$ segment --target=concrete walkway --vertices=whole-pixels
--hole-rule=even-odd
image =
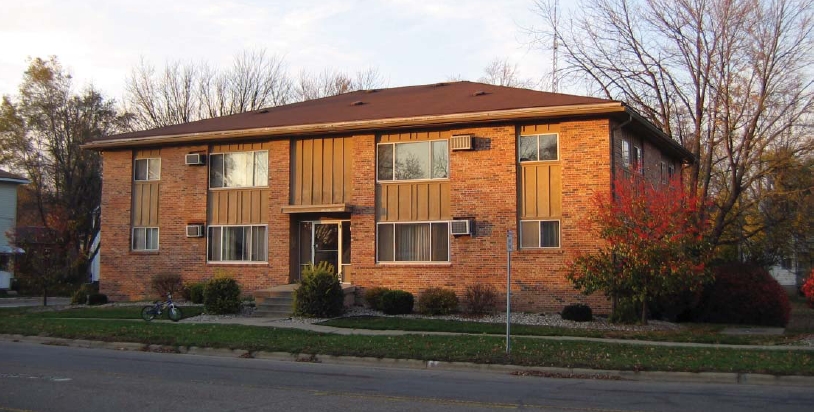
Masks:
[[[0,308],[23,307],[27,307],[42,306],[42,297],[14,297],[10,298],[4,298],[0,299]],[[48,307],[55,306],[62,306],[69,305],[71,300],[70,298],[62,297],[48,297],[47,299]]]
[[[284,319],[234,317],[236,318],[214,318],[204,321],[189,319],[182,320],[181,323],[211,323],[294,329],[319,333],[326,333],[344,335],[387,336],[418,335],[455,336],[463,335],[472,336],[484,336],[505,337],[505,335],[478,334],[446,332],[356,329],[342,328],[305,323]],[[814,345],[803,346],[777,345],[770,346],[762,345],[739,345],[674,342],[582,337],[566,336],[542,336],[512,335],[513,338],[537,339],[555,341],[578,341],[619,344],[659,346],[664,347],[719,348],[746,350],[801,351],[814,351]]]

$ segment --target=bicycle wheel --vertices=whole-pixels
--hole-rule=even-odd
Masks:
[[[147,321],[151,321],[152,320],[156,317],[156,313],[155,308],[154,306],[144,306],[141,312],[141,316],[143,320]]]
[[[180,309],[180,308],[173,306],[168,309],[168,318],[174,322],[178,322],[182,317],[182,313]]]

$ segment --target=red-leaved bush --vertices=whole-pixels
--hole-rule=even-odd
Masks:
[[[791,309],[787,293],[769,273],[761,267],[739,263],[735,263],[715,268],[715,282],[706,288],[700,310],[700,320],[708,322],[773,326],[784,326],[788,323]]]
[[[814,270],[812,270],[807,280],[803,285],[801,289],[803,293],[806,298],[807,304],[810,308],[814,308]]]

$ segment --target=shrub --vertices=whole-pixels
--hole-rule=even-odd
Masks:
[[[294,313],[301,316],[326,318],[339,316],[344,310],[343,302],[344,296],[339,280],[335,273],[334,266],[324,261],[315,266],[311,263],[302,270],[302,282],[294,294]]]
[[[88,295],[98,293],[98,285],[92,284],[82,284],[78,290],[74,293],[71,299],[71,304],[83,305],[88,303]]]
[[[88,305],[100,305],[107,304],[108,302],[108,298],[106,294],[97,293],[93,293],[88,295],[87,299],[88,303]]]
[[[382,309],[381,301],[382,295],[386,292],[390,291],[390,289],[385,287],[372,287],[374,288],[367,289],[364,294],[365,301],[366,301],[371,309],[381,311]]]
[[[492,284],[475,284],[467,286],[464,295],[464,300],[468,313],[475,315],[482,315],[494,313],[497,306],[497,290]]]
[[[418,309],[420,313],[428,315],[445,315],[456,312],[458,308],[459,301],[454,291],[449,289],[434,287],[425,290],[420,296],[418,302]]]
[[[700,312],[699,320],[714,323],[725,323],[776,326],[785,326],[788,322],[790,315],[790,305],[787,293],[771,276],[766,270],[757,266],[737,263],[719,267],[715,269],[715,282],[704,291]]]
[[[801,290],[806,298],[807,305],[811,308],[814,308],[814,271],[813,269],[808,278],[801,288]]]
[[[162,298],[166,297],[168,293],[174,294],[183,290],[183,284],[180,274],[168,273],[162,273],[152,276],[151,283],[152,289]]]
[[[241,302],[240,298],[241,294],[240,288],[236,280],[232,278],[224,276],[218,276],[208,281],[205,285],[203,296],[203,301],[206,312],[210,314],[230,314],[239,313],[241,306]]]
[[[565,320],[569,320],[579,322],[587,322],[592,320],[592,312],[591,308],[587,305],[581,304],[571,304],[564,307],[561,313],[561,317]]]
[[[385,314],[391,315],[404,314],[411,314],[414,303],[414,298],[412,294],[408,292],[400,290],[391,290],[384,293],[381,298],[382,310]]]
[[[183,296],[186,300],[195,304],[202,304],[204,301],[204,291],[206,286],[206,282],[196,282],[192,283],[186,284],[183,290]]]

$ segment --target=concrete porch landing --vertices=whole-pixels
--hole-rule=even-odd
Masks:
[[[300,285],[299,284],[292,284],[280,285],[265,289],[255,291],[253,294],[256,306],[253,317],[275,318],[288,318],[292,316],[294,300],[294,292]],[[355,293],[356,287],[348,283],[341,283],[344,296],[344,306],[349,307],[355,303]]]

